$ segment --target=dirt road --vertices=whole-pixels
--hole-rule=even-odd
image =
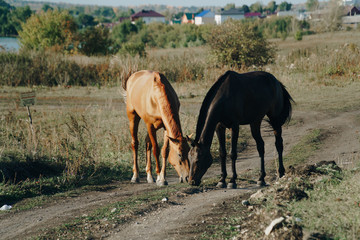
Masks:
[[[96,238],[113,239],[194,239],[199,233],[191,230],[202,224],[206,224],[209,218],[209,214],[219,205],[224,204],[236,197],[245,199],[258,188],[255,184],[250,184],[245,181],[239,181],[238,189],[232,190],[226,189],[210,190],[184,196],[174,196],[168,199],[163,207],[151,211],[147,214],[141,214],[133,216],[132,220],[96,236]],[[120,183],[109,186],[108,191],[100,191],[88,192],[78,196],[59,199],[40,207],[24,211],[12,211],[0,215],[0,239],[22,239],[39,235],[46,229],[54,228],[75,218],[89,213],[102,206],[122,200],[132,196],[156,189],[156,185],[142,183],[137,185],[126,183]],[[296,123],[284,128],[283,133],[285,148],[285,156],[295,144],[312,129],[320,129],[324,132],[321,147],[308,161],[314,162],[325,160],[335,160],[340,167],[353,166],[355,162],[360,161],[359,152],[360,111],[347,112],[336,114],[329,114],[313,112],[307,112],[295,111],[293,117]],[[259,169],[259,160],[254,141],[251,139],[249,146],[245,151],[239,154],[237,165],[239,176],[249,169]],[[266,159],[267,164],[273,164],[277,154],[274,145],[274,138],[271,132],[262,132],[265,143]],[[205,175],[204,179],[214,176],[219,175],[220,171],[218,165],[213,165]],[[177,176],[169,177],[169,185],[177,181]],[[268,172],[267,183],[272,184],[271,177]],[[183,229],[187,229],[185,236]],[[289,166],[285,162],[285,167]]]

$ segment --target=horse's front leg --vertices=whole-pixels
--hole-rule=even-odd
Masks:
[[[164,132],[164,143],[161,151],[162,161],[162,166],[160,174],[158,177],[157,182],[158,185],[166,185],[168,184],[166,180],[165,181],[166,171],[166,160],[168,159],[169,153],[169,138],[168,138],[166,130]]]
[[[221,164],[221,177],[217,185],[217,187],[221,188],[225,188],[227,186],[226,183],[227,172],[226,169],[226,152],[225,135],[226,129],[223,125],[219,123],[216,128],[216,133],[219,140],[219,149]]]
[[[231,152],[232,168],[233,176],[230,181],[227,187],[230,188],[236,189],[237,187],[236,181],[237,177],[236,168],[237,150],[237,145],[239,133],[239,126],[237,125],[232,127],[232,138],[231,145],[232,143]]]
[[[261,136],[260,128],[261,122],[262,121],[258,122],[257,122],[250,124],[251,128],[251,131],[252,135],[256,142],[257,148],[257,150],[259,154],[261,162],[261,170],[260,177],[257,183],[260,186],[264,186],[266,185],[265,178],[266,174],[265,169],[264,156],[265,152],[264,147],[264,142]]]

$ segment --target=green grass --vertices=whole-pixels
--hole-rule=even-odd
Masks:
[[[309,196],[309,200],[300,201],[291,203],[288,208],[294,216],[300,218],[301,220],[300,224],[309,231],[325,233],[335,239],[360,239],[360,202],[359,198],[360,186],[360,171],[358,169],[354,171],[345,171],[341,174],[342,180],[335,179],[332,177],[326,176],[320,179],[317,184],[314,185],[314,189],[307,192]]]

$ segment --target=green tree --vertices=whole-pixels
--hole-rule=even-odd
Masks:
[[[92,15],[84,14],[85,13],[80,13],[77,19],[77,21],[80,27],[82,28],[90,26],[95,26],[97,23]]]
[[[52,10],[50,11],[54,10],[53,7],[52,7],[48,4],[44,4],[41,9],[45,12],[47,12],[48,10]]]
[[[235,4],[234,3],[230,3],[228,4],[224,7],[224,11],[225,10],[235,9]]]
[[[73,45],[74,38],[77,28],[76,24],[73,17],[69,13],[65,11],[61,12],[57,10],[53,11],[42,12],[37,15],[33,15],[27,20],[25,24],[22,24],[22,30],[19,32],[21,47],[27,49],[33,49],[38,50],[43,49],[47,49],[51,47],[55,47],[60,51],[68,50],[69,46]]]
[[[250,11],[250,9],[248,5],[243,5],[242,8],[244,12],[245,13],[249,13]]]
[[[267,6],[268,7],[266,7],[269,12],[272,13],[273,13],[277,10],[278,6],[275,1],[270,1]]]
[[[137,26],[133,24],[132,24],[130,20],[126,20],[121,23],[115,26],[112,31],[112,36],[111,34],[112,39],[120,45],[128,40],[131,34],[134,34],[138,32]]]
[[[263,8],[261,3],[259,2],[257,2],[255,3],[251,5],[250,4],[250,8],[251,12],[258,12],[262,13],[263,12]]]
[[[111,52],[112,42],[110,38],[110,36],[108,28],[100,27],[88,27],[83,31],[79,33],[78,38],[79,42],[79,46],[78,48],[79,52],[89,56],[94,55],[105,55]]]
[[[258,66],[262,66],[273,61],[275,53],[275,48],[265,39],[261,33],[246,25],[241,23],[241,21],[230,20],[226,22],[223,25],[214,27],[212,33],[208,35],[207,43],[209,44],[212,53],[218,61],[218,62],[222,64],[240,68],[254,65]]]
[[[12,11],[10,17],[10,22],[14,27],[16,30],[16,36],[18,33],[21,29],[21,24],[26,22],[26,21],[32,14],[32,12],[29,6],[25,6],[27,7],[19,7]]]
[[[281,3],[278,8],[279,8],[280,11],[287,11],[291,10],[292,4],[285,1]]]

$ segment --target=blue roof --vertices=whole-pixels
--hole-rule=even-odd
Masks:
[[[212,10],[205,10],[200,13],[195,16],[197,17],[202,17],[211,11]]]

